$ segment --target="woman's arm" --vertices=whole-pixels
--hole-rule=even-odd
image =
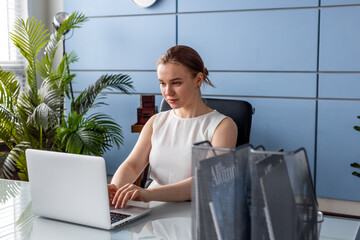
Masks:
[[[161,186],[154,188],[148,189],[144,189],[133,184],[127,184],[122,187],[118,190],[114,196],[112,203],[117,208],[121,207],[125,207],[128,201],[129,200],[142,201],[146,202],[153,201],[160,201],[167,202],[182,201],[191,200],[191,190],[192,178],[188,178],[184,180],[177,183]]]
[[[236,147],[237,138],[238,132],[237,126],[234,121],[230,118],[225,118],[218,126],[215,131],[211,141],[211,143],[213,147],[224,148],[232,148]]]
[[[134,147],[132,151],[128,157],[120,166],[115,173],[111,181],[111,185],[112,184],[119,188],[129,183],[133,183],[144,169],[147,165],[149,161],[149,155],[151,148],[152,125],[156,115],[152,116],[144,126],[141,132],[137,142]]]

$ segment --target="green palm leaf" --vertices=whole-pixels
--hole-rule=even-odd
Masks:
[[[67,121],[63,121],[63,125],[57,131],[57,137],[62,146],[63,151],[70,153],[83,154],[88,154],[101,155],[100,147],[104,142],[104,138],[101,133],[102,132],[97,131],[95,124],[87,121],[86,120],[83,115],[79,115],[75,112],[69,113]]]
[[[12,144],[12,133],[11,128],[13,128],[6,123],[8,122],[1,121],[0,124],[0,137],[1,141],[2,141],[8,146]]]
[[[8,122],[6,123],[12,122],[16,122],[20,121],[20,120],[12,110],[6,107],[6,105],[2,104],[0,104],[0,116],[1,122]]]
[[[36,121],[33,121],[33,116],[36,109],[41,103],[38,96],[34,96],[30,88],[29,90],[23,93],[20,97],[18,105],[18,115],[22,122],[21,127],[18,131],[22,133],[22,138],[31,143],[34,148],[40,148],[42,145],[42,139],[43,131],[41,125],[36,125]]]
[[[5,142],[6,145],[10,147],[15,141],[15,143],[19,141],[18,138],[17,133],[18,125],[21,120],[12,112],[0,105],[0,139]]]
[[[57,130],[57,137],[59,140],[59,145],[62,150],[66,152],[82,154],[101,155],[106,151],[110,149],[114,143],[119,148],[121,143],[123,145],[123,139],[121,127],[108,116],[104,114],[93,114],[88,117],[74,113],[69,113],[67,121],[63,121],[63,125]]]
[[[80,28],[84,22],[88,21],[88,18],[83,14],[77,11],[75,11],[70,15],[68,19],[64,21],[62,25],[60,26],[58,30],[58,34],[63,35],[70,29]]]
[[[49,106],[52,110],[58,114],[57,117],[59,118],[61,117],[59,112],[62,108],[64,104],[63,91],[62,89],[57,87],[58,86],[51,81],[54,79],[46,78],[42,83],[39,92],[39,96],[42,102]]]
[[[0,104],[3,104],[8,108],[12,110],[14,105],[16,105],[17,99],[20,92],[20,86],[18,82],[15,78],[15,74],[13,72],[9,72],[3,71],[1,67],[0,68]]]
[[[123,133],[121,128],[113,119],[108,116],[104,114],[102,114],[96,113],[89,116],[88,121],[93,122],[98,126],[100,126],[104,128],[105,132],[104,131],[105,138],[107,145],[106,147],[103,147],[103,151],[105,152],[105,151],[110,149],[108,146],[110,146],[114,144],[119,148],[122,143],[123,145],[123,141],[124,139],[122,133]]]
[[[103,153],[101,150],[100,146],[104,145],[104,138],[103,134],[99,131],[99,132],[92,126],[91,125],[93,124],[86,124],[86,125],[82,127],[73,135],[72,136],[79,140],[74,142],[70,139],[67,143],[67,151],[70,152],[81,154],[87,154],[100,155]],[[78,147],[81,146],[80,148]]]
[[[29,117],[28,122],[29,123],[33,124],[34,126],[38,126],[42,129],[40,130],[46,131],[50,128],[56,128],[58,121],[58,117],[57,119],[58,112],[53,111],[49,106],[44,103],[40,103],[35,109],[32,115]]]
[[[0,152],[0,168],[2,171],[3,167],[3,164],[8,154],[8,152]],[[3,173],[4,172],[0,171],[0,178],[4,178]],[[1,187],[0,190],[1,192]],[[1,199],[1,195],[0,197]]]
[[[99,93],[106,89],[111,89],[119,90],[124,93],[128,94],[134,88],[132,84],[131,78],[127,75],[119,74],[114,75],[104,75],[99,78],[95,83],[96,84],[91,85],[86,89],[82,92],[80,94],[71,104],[71,111],[75,111],[79,114],[83,114],[87,112],[91,108],[103,103],[101,102],[94,104],[97,97],[98,97]]]
[[[39,99],[37,95],[33,94],[33,93],[29,88],[29,90],[25,92],[21,95],[19,99],[18,106],[19,117],[25,122],[27,122],[29,118],[32,114],[37,105],[39,105]]]
[[[7,178],[11,178],[14,174],[14,172],[18,171],[18,176],[19,176],[21,180],[27,181],[28,180],[27,167],[25,156],[25,151],[26,149],[31,147],[30,143],[28,142],[22,142],[18,144],[10,151],[10,152],[4,162],[3,171],[4,177]]]
[[[36,71],[35,58],[36,56],[46,44],[49,41],[45,39],[48,35],[47,30],[43,30],[44,25],[40,22],[42,21],[37,22],[37,20],[33,18],[29,22],[29,17],[26,22],[22,19],[18,19],[15,23],[14,32],[10,33],[10,37],[14,44],[20,51],[20,52],[25,58],[28,61],[27,74],[28,83],[30,87],[35,94],[37,93],[37,86]]]

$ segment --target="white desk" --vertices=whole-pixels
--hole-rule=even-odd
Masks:
[[[31,208],[31,199],[29,193],[29,184],[26,182],[18,182],[14,181],[0,180],[0,239],[34,239],[38,240],[47,239],[85,240],[98,239],[158,239],[191,239],[191,202],[173,203],[151,203],[153,210],[150,214],[127,225],[114,230],[108,231],[77,225],[37,217],[33,215]],[[325,217],[325,221],[322,225],[320,240],[327,240],[334,239],[341,240],[354,240],[360,224],[358,221],[348,219],[329,217]]]

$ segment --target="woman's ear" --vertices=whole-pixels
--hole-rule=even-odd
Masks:
[[[203,73],[199,72],[196,76],[196,83],[198,86],[200,88],[202,84],[203,80]]]

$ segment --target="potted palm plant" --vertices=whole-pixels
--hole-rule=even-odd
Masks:
[[[59,64],[55,66],[54,61],[56,51],[63,38],[64,33],[72,29],[78,28],[89,19],[79,12],[74,12],[69,17],[59,28],[56,32],[51,35],[44,29],[44,25],[33,18],[26,21],[18,19],[15,24],[14,31],[10,33],[10,37],[14,44],[27,61],[26,78],[28,86],[25,90],[20,90],[20,85],[14,73],[5,71],[0,66],[0,138],[10,151],[2,153],[5,158],[3,165],[3,175],[7,178],[14,178],[14,172],[22,180],[28,180],[25,153],[26,148],[50,150],[81,154],[101,155],[114,144],[119,148],[123,141],[123,135],[120,126],[106,114],[98,113],[89,114],[88,110],[105,103],[99,101],[99,96],[105,89],[112,90],[117,90],[123,93],[129,93],[133,88],[132,82],[129,76],[120,74],[108,75],[103,75],[93,84],[83,91],[75,98],[71,100],[70,109],[65,109],[65,101],[70,98],[69,93],[69,84],[76,75],[69,73],[68,69],[70,64],[79,60],[75,52],[64,54]],[[36,60],[38,55],[44,48],[45,54],[40,60]]]

